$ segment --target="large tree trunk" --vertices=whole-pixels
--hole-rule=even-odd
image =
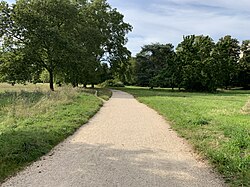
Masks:
[[[53,79],[54,79],[53,75],[53,71],[49,71],[50,87],[50,90],[53,91],[54,91],[54,85],[53,82],[54,84]]]

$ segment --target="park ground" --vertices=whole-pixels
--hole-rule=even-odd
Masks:
[[[3,83],[0,86],[0,183],[9,176],[14,174],[18,171],[48,152],[56,145],[67,137],[72,134],[83,124],[99,110],[103,103],[98,97],[106,100],[111,96],[111,92],[106,89],[85,90],[81,89],[75,89],[66,86],[61,88],[57,88],[55,92],[49,91],[47,84],[39,84],[17,85],[13,86]]]
[[[146,104],[157,111],[167,119],[171,124],[172,128],[176,130],[178,134],[186,138],[203,157],[208,159],[232,186],[248,186],[250,179],[250,106],[249,102],[250,91],[241,91],[237,90],[225,91],[221,91],[215,94],[201,93],[192,93],[172,91],[167,89],[158,89],[150,90],[145,88],[133,87],[121,88],[121,89],[132,94],[141,102]],[[0,181],[13,174],[31,162],[37,159],[48,152],[57,144],[71,134],[97,112],[102,105],[102,101],[92,94],[96,91],[88,90],[91,94],[67,87],[60,88],[54,93],[47,90],[47,86],[42,85],[10,86],[6,84],[0,84],[0,152],[1,156],[0,165]],[[109,99],[110,93],[106,90],[99,90],[99,95],[105,99]]]
[[[197,158],[189,145],[173,131],[163,117],[158,114],[154,110],[139,102],[131,95],[122,91],[114,90],[111,98],[90,121],[75,133],[53,149],[50,153],[31,165],[21,172],[4,183],[1,187],[45,187],[43,186],[64,187],[72,186],[79,187],[86,187],[101,186],[114,187],[118,186],[125,187],[151,186],[186,187],[221,187],[225,186],[224,181],[205,164]]]
[[[121,89],[132,94],[141,102],[154,109],[167,119],[171,124],[172,128],[178,132],[178,134],[187,139],[202,156],[210,161],[211,164],[224,176],[225,180],[233,186],[250,186],[250,91],[238,90],[233,90],[219,91],[213,94],[209,93],[193,93],[174,91],[167,89],[157,89],[151,90],[147,88],[133,87],[129,87]]]

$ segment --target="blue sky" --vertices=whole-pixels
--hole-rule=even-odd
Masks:
[[[129,41],[127,45],[129,49],[133,52],[133,55],[140,51],[141,46],[155,42],[166,43],[171,43],[175,46],[182,41],[183,35],[195,34],[198,35],[202,34],[205,35],[209,35],[216,41],[221,37],[228,34],[231,35],[241,41],[243,40],[250,39],[250,0],[237,0],[239,1],[231,0],[107,0],[112,6],[117,8],[121,13],[125,15],[125,20],[134,26],[133,32],[128,35]]]
[[[241,41],[243,40],[250,39],[250,0],[170,0],[107,0],[110,4],[125,16],[125,21],[129,23],[133,26],[133,31],[128,36],[129,41],[127,47],[131,50],[133,55],[140,51],[141,46],[155,42],[166,43],[171,43],[175,46],[182,41],[183,35],[195,34],[198,35],[202,34],[205,35],[209,35],[216,41],[221,37],[228,34],[231,35]],[[9,0],[8,2],[14,2],[13,0]]]

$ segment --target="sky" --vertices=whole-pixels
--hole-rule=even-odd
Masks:
[[[142,46],[148,44],[159,42],[160,43],[171,43],[176,47],[182,40],[184,36],[192,34],[199,35],[209,35],[216,41],[223,36],[230,35],[237,39],[241,42],[243,40],[250,39],[250,0],[172,0],[108,0],[112,7],[115,8],[125,16],[124,20],[133,26],[133,31],[128,34],[128,41],[127,46],[134,56],[140,51]],[[8,0],[8,2],[15,2],[12,0]]]
[[[110,4],[125,16],[124,20],[133,26],[133,31],[128,36],[129,41],[127,45],[133,55],[139,52],[143,45],[157,42],[164,43],[171,43],[176,47],[182,40],[184,36],[192,34],[199,35],[209,35],[216,41],[223,36],[230,35],[241,41],[243,40],[250,39],[250,0],[171,0],[107,0]]]

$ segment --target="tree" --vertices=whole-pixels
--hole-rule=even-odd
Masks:
[[[32,64],[32,62],[26,59],[26,57],[23,52],[23,48],[12,48],[14,49],[9,49],[5,50],[1,49],[0,54],[0,81],[8,82],[12,84],[13,85],[16,83],[24,83],[28,81],[35,83],[39,81],[39,74],[41,73],[42,69],[35,64]]]
[[[239,83],[241,87],[242,85],[244,89],[250,89],[250,40],[244,40],[241,46],[242,55],[243,55],[239,62]]]
[[[168,44],[168,50],[165,50],[165,59],[164,57],[165,64],[163,68],[163,69],[160,70],[158,74],[154,77],[152,82],[156,85],[162,87],[171,87],[173,90],[176,85],[177,87],[178,69],[176,58],[176,54],[173,49],[174,47],[170,44]]]
[[[159,73],[165,68],[170,67],[174,57],[174,52],[173,48],[174,48],[172,44],[163,44],[155,43],[157,44],[146,45],[142,48],[141,52],[137,54],[136,59],[136,65],[135,69],[137,78],[137,84],[141,86],[150,86],[151,88],[155,86],[162,86],[159,84],[160,80]]]
[[[125,81],[122,81],[126,84],[131,85],[135,85],[137,83],[136,70],[136,59],[135,57],[131,57],[129,60],[129,63],[126,70],[124,74]]]
[[[65,0],[18,0],[15,6],[9,6],[7,3],[1,2],[1,26],[0,37],[4,37],[4,42],[9,49],[21,48],[23,53],[24,59],[31,62],[31,66],[47,70],[50,78],[50,89],[54,90],[53,84],[56,73],[67,82],[71,82],[73,86],[77,86],[79,83],[96,82],[95,77],[96,69],[100,66],[101,60],[105,55],[109,57],[107,60],[111,65],[114,70],[124,64],[129,57],[130,53],[125,46],[127,40],[125,36],[132,28],[129,24],[123,22],[123,16],[116,9],[112,9],[106,0],[81,1]]]
[[[89,32],[84,35],[81,35],[81,38],[77,40],[80,41],[80,45],[84,43],[84,46],[86,46],[86,52],[85,59],[87,56],[87,68],[83,68],[80,75],[84,75],[80,80],[80,82],[86,84],[88,83],[93,84],[100,83],[101,79],[98,77],[102,68],[102,62],[110,64],[110,69],[114,76],[122,76],[128,64],[128,60],[130,56],[130,52],[125,46],[127,41],[126,34],[132,30],[132,26],[127,23],[123,22],[123,15],[119,13],[116,9],[112,9],[110,5],[104,0],[94,0],[96,1],[91,1],[84,6],[81,6],[81,13],[83,21],[87,21],[89,28]],[[83,58],[81,61],[83,62]]]
[[[43,70],[40,76],[40,80],[44,83],[49,83],[49,75],[48,71],[44,70]]]
[[[23,63],[23,57],[21,53],[17,51],[15,52],[2,52],[0,59],[0,78],[3,83],[3,81],[11,83],[13,85],[16,83],[22,83],[26,81],[27,80],[31,80],[32,78],[30,73],[31,73],[29,68],[26,68],[26,64]]]
[[[4,17],[11,18],[3,24],[6,29],[3,36],[16,42],[12,44],[14,47],[22,47],[26,60],[31,61],[36,65],[45,69],[49,72],[50,78],[50,89],[54,90],[53,84],[54,78],[54,74],[59,68],[62,61],[64,60],[65,50],[70,47],[71,32],[77,16],[77,9],[70,1],[66,0],[58,1],[60,0],[50,0],[46,1],[38,0],[19,0],[14,7],[9,7],[8,11],[5,11]]]
[[[177,50],[177,54],[180,67],[181,65],[182,80],[181,84],[186,90],[203,91],[210,91],[212,92],[216,90],[218,86],[218,71],[215,71],[218,69],[218,65],[215,60],[213,56],[214,43],[212,39],[208,36],[202,36],[204,35],[198,36],[192,35],[184,37],[182,42],[178,45]]]
[[[219,71],[221,76],[217,79],[221,81],[221,86],[225,87],[227,89],[228,87],[233,85],[234,81],[235,80],[238,73],[237,70],[239,60],[240,50],[239,42],[238,40],[231,37],[231,36],[228,35],[221,38],[220,38],[215,47],[214,54],[214,56],[217,62],[220,66]]]

